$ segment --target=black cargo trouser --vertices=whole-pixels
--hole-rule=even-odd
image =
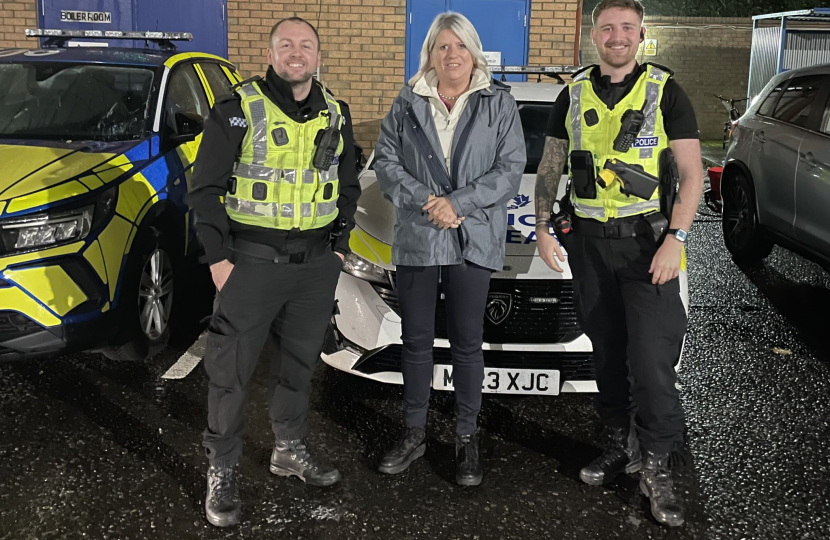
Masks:
[[[482,384],[484,375],[484,359],[482,351],[484,316],[492,270],[467,262],[457,265],[420,267],[397,266],[397,292],[402,322],[402,373],[404,381],[404,413],[406,426],[413,427],[426,424],[433,373],[433,352],[436,308],[440,290],[444,293],[447,316],[447,326],[453,370],[453,383],[455,391],[457,435],[468,435],[476,432],[478,415],[481,407]]]
[[[653,284],[649,269],[657,248],[653,235],[646,234],[625,238],[604,238],[580,234],[578,219],[573,234],[567,235],[566,246],[575,282],[577,315],[583,329],[592,342],[598,389],[597,406],[600,419],[610,426],[627,428],[634,413],[642,446],[651,451],[665,453],[678,449],[683,443],[685,420],[679,396],[675,367],[679,360],[687,325],[687,315],[680,296],[679,279],[675,278],[662,285]]]
[[[278,440],[296,440],[306,435],[306,418],[311,388],[310,382],[321,351],[326,330],[332,314],[336,284],[342,267],[341,259],[333,252],[327,251],[306,263],[281,263],[237,253],[235,265],[227,281],[217,296],[209,332],[208,347],[205,356],[205,368],[209,377],[208,408],[208,426],[203,435],[203,443],[211,463],[234,463],[241,456],[247,386],[266,341],[270,335],[276,342],[278,353],[271,361],[269,414],[274,434]]]

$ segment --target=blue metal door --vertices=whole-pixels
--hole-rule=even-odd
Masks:
[[[105,31],[109,30],[132,31],[134,18],[133,7],[133,0],[45,0],[39,3],[39,27],[47,29],[76,30],[96,30]],[[109,46],[133,47],[133,41],[115,40],[109,40]],[[91,40],[72,39],[73,43]],[[93,40],[99,44],[103,40]]]
[[[227,39],[228,31],[226,0],[201,0],[197,3],[191,0],[116,0],[43,0],[39,7],[39,22],[41,28],[72,30],[99,30],[189,32],[193,34],[193,42],[176,42],[177,48],[183,51],[196,51],[207,52],[226,58],[228,45]],[[124,40],[109,40],[109,46],[122,47],[144,47],[144,42]],[[73,42],[90,40],[72,39]]]
[[[193,42],[175,42],[178,50],[206,52],[226,59],[228,52],[228,28],[226,0],[200,0],[196,2],[191,0],[136,0],[135,29],[139,31],[146,30],[172,32],[189,32],[193,34]]]
[[[529,0],[408,0],[408,14],[406,62],[406,74],[407,80],[417,72],[420,60],[420,51],[432,20],[440,13],[449,10],[462,13],[473,23],[481,39],[484,51],[492,53],[500,53],[502,65],[526,65],[528,55],[528,32]],[[525,80],[525,76],[509,76],[508,80],[520,81]]]

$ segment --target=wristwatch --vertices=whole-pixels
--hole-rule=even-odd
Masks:
[[[667,229],[667,233],[674,236],[676,240],[683,244],[685,244],[688,234],[686,230],[680,229]]]

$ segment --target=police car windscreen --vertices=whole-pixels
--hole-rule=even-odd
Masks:
[[[147,68],[137,67],[79,64],[33,62],[0,64],[0,138],[118,141],[142,138],[146,127],[154,72]]]
[[[543,153],[546,135],[546,131],[549,117],[552,109],[553,103],[529,102],[519,102],[518,105],[526,146],[527,161],[524,174],[536,174]]]

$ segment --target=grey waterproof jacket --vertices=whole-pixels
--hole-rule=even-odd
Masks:
[[[452,171],[447,171],[428,98],[415,94],[410,86],[404,86],[383,122],[375,152],[375,168],[378,184],[385,197],[394,204],[396,216],[392,250],[392,262],[397,265],[414,266],[454,265],[465,260],[495,271],[503,269],[507,220],[506,202],[517,194],[526,162],[525,143],[517,106],[506,85],[494,80],[489,87],[472,94],[458,122],[452,142]],[[422,210],[430,194],[447,197],[460,217],[465,218],[459,228],[443,230],[428,220],[428,213]]]

